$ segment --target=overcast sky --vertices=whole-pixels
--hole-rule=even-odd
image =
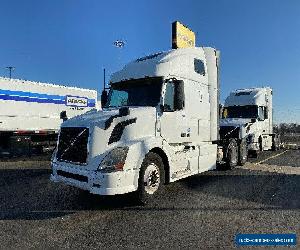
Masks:
[[[0,0],[0,75],[7,76],[6,66],[16,66],[13,77],[37,81],[55,83],[101,90],[103,82],[103,66],[107,69],[108,76],[132,59],[158,51],[171,49],[171,23],[176,20],[180,21],[196,32],[197,46],[213,46],[221,51],[221,91],[222,101],[232,89],[257,86],[271,86],[274,91],[274,114],[276,122],[300,122],[300,18],[300,1],[294,0],[281,1],[277,0],[243,1],[236,0],[180,1],[128,1],[66,0]],[[125,48],[119,49],[113,46],[113,42],[119,38],[125,41]]]

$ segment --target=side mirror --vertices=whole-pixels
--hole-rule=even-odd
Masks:
[[[106,104],[108,100],[108,94],[106,90],[103,90],[101,96],[101,107],[105,107]]]
[[[255,123],[256,122],[256,118],[252,118],[251,121],[251,123]]]
[[[126,116],[130,114],[130,112],[128,107],[121,107],[119,110],[119,116]]]
[[[184,82],[181,80],[175,80],[174,83],[174,110],[182,110],[184,107]]]
[[[62,111],[60,114],[60,119],[62,119],[64,121],[68,120],[68,118],[66,112],[67,111]]]

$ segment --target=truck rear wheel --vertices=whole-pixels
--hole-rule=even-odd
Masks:
[[[235,139],[230,139],[229,144],[228,142],[227,150],[226,163],[227,169],[232,169],[237,165],[238,161],[238,148],[237,143]]]
[[[165,177],[164,166],[163,162],[161,158],[158,154],[150,152],[149,152],[143,161],[140,171],[138,183],[138,192],[137,190],[139,200],[144,204],[148,203],[160,192],[165,181]]]
[[[259,144],[259,151],[262,152],[263,150],[263,143],[262,139],[263,141],[262,136],[260,136],[258,140]]]
[[[244,139],[242,140],[241,141],[239,145],[239,154],[238,165],[244,166],[243,165],[247,162],[248,156],[248,150],[246,141]]]
[[[272,136],[272,151],[276,151],[280,149],[280,137],[279,139],[278,134],[277,136],[276,134]]]

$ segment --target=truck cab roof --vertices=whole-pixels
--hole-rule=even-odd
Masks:
[[[123,69],[113,74],[111,78],[111,83],[119,82],[132,79],[136,79],[148,77],[175,76],[192,79],[195,78],[197,79],[200,76],[194,70],[194,59],[200,59],[204,64],[206,68],[204,47],[194,47],[190,48],[175,49],[164,52],[160,52],[139,58],[125,65]],[[211,48],[212,50],[216,49]]]
[[[272,95],[272,89],[269,87],[264,87],[260,88],[251,88],[239,89],[231,92],[229,96],[226,98],[225,102],[224,107],[235,106],[254,105],[258,106],[262,106],[266,105],[267,100],[268,96]]]

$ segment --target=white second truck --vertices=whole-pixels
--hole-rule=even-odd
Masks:
[[[52,157],[52,170],[51,181],[62,182],[88,191],[95,194],[106,195],[122,194],[136,191],[141,200],[145,201],[159,192],[163,184],[171,182],[193,175],[216,168],[217,164],[224,161],[231,167],[237,164],[239,153],[239,142],[234,138],[219,140],[219,53],[216,49],[208,47],[194,47],[177,49],[158,53],[140,58],[128,64],[121,70],[112,75],[110,83],[110,89],[106,106],[102,111],[91,111],[63,122],[60,132],[57,148]]]
[[[272,97],[273,93],[271,87],[263,87],[261,88],[257,88],[239,89],[232,92],[230,94],[226,99],[223,109],[223,116],[220,122],[220,135],[222,139],[234,138],[238,140],[243,140],[247,147],[245,154],[249,151],[257,154],[257,152],[267,150],[275,150],[279,148],[279,140],[277,135],[273,131],[273,120]]]

